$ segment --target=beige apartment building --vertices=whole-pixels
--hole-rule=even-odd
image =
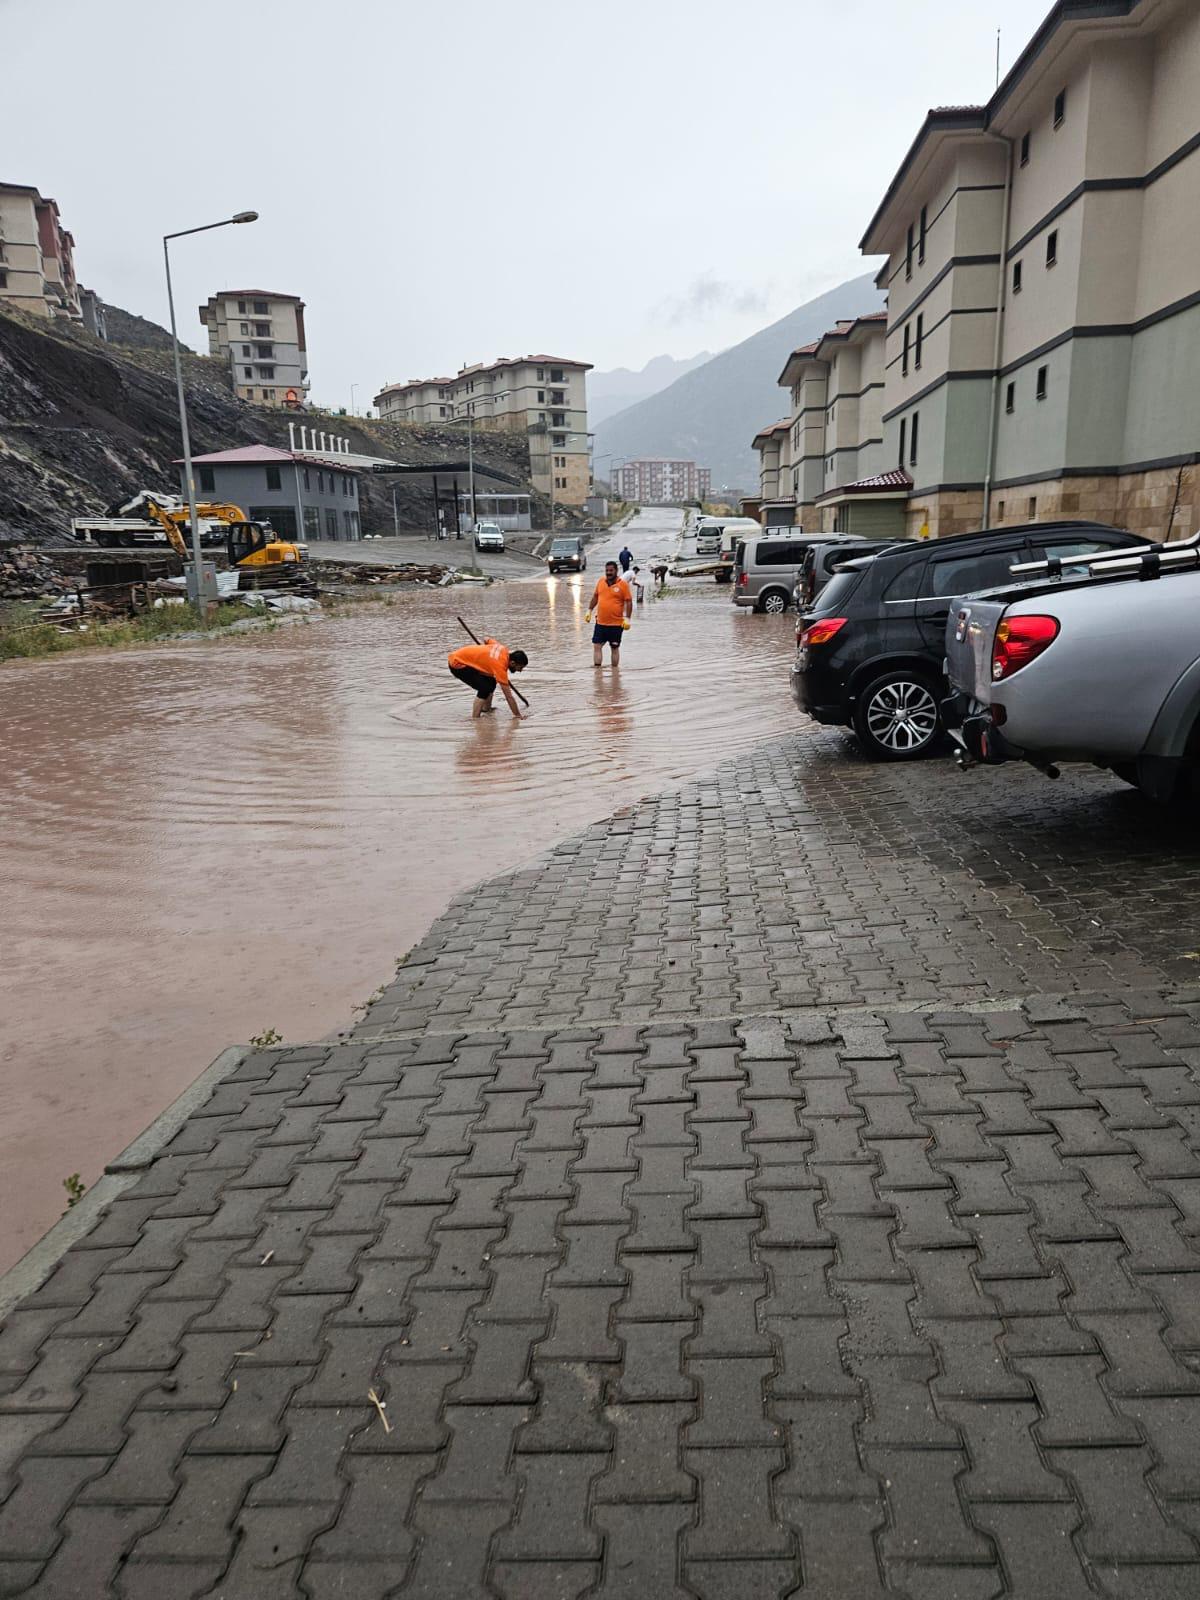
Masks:
[[[1200,100],[1200,5],[1188,0],[1059,0],[986,106],[931,110],[861,240],[864,253],[887,255],[879,280],[889,296],[881,431],[885,468],[912,477],[903,516],[909,533],[949,534],[991,524],[1067,516],[1092,517],[1152,533],[1182,535],[1200,526]]]
[[[882,415],[884,400],[884,359],[887,313],[882,311],[839,322],[819,339],[792,351],[780,375],[779,384],[790,392],[790,416],[755,438],[754,447],[760,452],[762,516],[765,525],[794,525],[809,531],[844,531],[872,534],[898,532],[903,522],[900,506],[908,481],[879,480],[885,469]]]
[[[587,427],[586,375],[592,365],[545,354],[465,366],[451,379],[419,380],[385,386],[373,400],[382,418],[401,422],[465,421],[469,416],[478,428],[527,433],[529,443],[532,482],[537,489],[559,503],[581,505],[590,491],[590,438]]]
[[[64,317],[80,321],[82,317],[79,288],[75,274],[72,235],[62,227],[57,203],[30,186],[0,183],[0,299],[30,314],[46,318]]]
[[[209,354],[228,363],[234,392],[242,399],[270,407],[298,408],[304,404],[309,385],[303,301],[297,296],[257,289],[224,290],[199,308],[199,316],[209,335]]]

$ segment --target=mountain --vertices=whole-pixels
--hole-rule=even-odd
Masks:
[[[603,372],[593,372],[587,377],[588,412],[594,428],[620,411],[664,389],[679,377],[710,359],[712,352],[704,351],[690,358],[677,359],[667,355],[654,356],[640,371],[622,367]]]
[[[610,417],[596,428],[595,459],[611,452],[614,457],[664,456],[691,459],[711,469],[713,484],[751,490],[758,485],[758,462],[750,442],[757,431],[786,413],[787,397],[776,381],[791,350],[817,338],[839,320],[879,310],[885,301],[870,272],[836,287],[676,379],[669,386]]]

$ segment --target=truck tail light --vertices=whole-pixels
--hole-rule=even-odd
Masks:
[[[800,636],[800,645],[811,646],[822,644],[829,641],[846,625],[847,619],[843,617],[823,618],[805,628]]]
[[[1017,615],[1004,618],[998,626],[993,647],[992,668],[992,681],[999,681],[1009,677],[1031,662],[1051,644],[1061,628],[1057,619],[1049,615]]]

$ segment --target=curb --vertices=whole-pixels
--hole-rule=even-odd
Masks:
[[[192,1113],[209,1098],[214,1088],[253,1052],[250,1046],[231,1046],[222,1051],[215,1060],[117,1156],[105,1166],[103,1176],[10,1268],[0,1276],[0,1320],[23,1299],[40,1288],[64,1254],[89,1232],[108,1205],[134,1184],[186,1122]]]

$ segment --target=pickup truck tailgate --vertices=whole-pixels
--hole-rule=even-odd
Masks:
[[[952,604],[946,631],[946,672],[952,687],[984,705],[990,704],[992,688],[992,659],[996,630],[1007,607],[1005,602],[966,598]]]

